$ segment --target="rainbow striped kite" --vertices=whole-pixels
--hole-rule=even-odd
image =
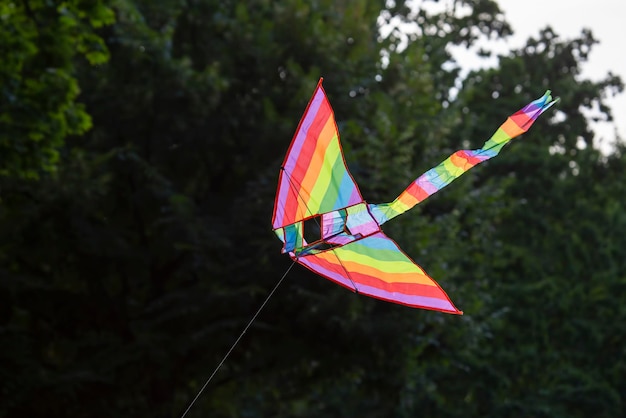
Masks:
[[[391,203],[367,204],[347,168],[340,143],[338,130],[332,109],[320,80],[297,129],[281,168],[272,221],[274,231],[283,243],[283,253],[288,253],[295,261],[316,273],[361,294],[409,306],[457,314],[463,314],[453,304],[443,289],[400,249],[398,245],[381,230],[382,223],[403,213],[450,183],[472,167],[497,155],[511,139],[527,131],[538,117],[558,100],[553,100],[549,91],[508,118],[488,141],[479,150],[460,150],[419,177]]]

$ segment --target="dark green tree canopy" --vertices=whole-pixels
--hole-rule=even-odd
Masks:
[[[454,417],[613,417],[626,415],[626,309],[619,300],[626,291],[626,216],[623,211],[625,150],[619,143],[609,156],[599,152],[584,109],[595,108],[610,121],[607,95],[623,91],[622,80],[610,74],[600,82],[581,79],[580,68],[597,42],[589,31],[565,40],[548,27],[529,40],[525,47],[501,57],[497,67],[474,72],[462,79],[448,46],[472,47],[480,37],[505,37],[512,31],[495,1],[457,1],[454,8],[435,14],[400,1],[269,1],[165,0],[63,1],[0,1],[0,238],[0,417],[179,417],[289,265],[271,231],[270,220],[279,167],[302,112],[320,76],[336,113],[348,165],[368,201],[389,201],[420,174],[460,148],[479,147],[508,115],[549,88],[562,98],[558,107],[491,161],[384,228],[448,291],[466,315],[457,317],[406,308],[355,295],[295,266],[190,412],[189,417],[421,416]],[[409,35],[401,29],[405,23],[416,23],[419,30]]]

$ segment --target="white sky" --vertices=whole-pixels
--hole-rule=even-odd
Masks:
[[[580,78],[596,81],[606,78],[609,72],[619,76],[626,84],[626,58],[624,54],[626,38],[626,23],[624,11],[626,1],[622,0],[496,0],[513,30],[514,34],[505,40],[478,42],[479,46],[503,55],[508,51],[524,46],[529,37],[537,37],[540,30],[549,25],[558,36],[565,40],[572,39],[579,36],[583,28],[590,29],[594,37],[599,43],[594,45],[587,61],[582,66]],[[611,145],[618,136],[626,142],[626,92],[613,97],[608,97],[605,102],[612,110],[614,121],[610,123],[600,122],[591,124],[596,133],[595,144],[606,153],[611,151]],[[472,51],[458,47],[450,49],[464,75],[470,70],[498,65],[496,59],[481,59]],[[455,0],[438,0],[437,2],[421,0],[413,0],[408,3],[414,7],[422,6],[432,13],[452,8]],[[420,31],[417,25],[399,25],[403,31]],[[554,95],[559,96],[559,91],[553,91]],[[385,28],[381,30],[384,35]],[[463,8],[458,9],[462,13]]]
[[[497,0],[514,32],[513,36],[504,41],[497,42],[497,51],[501,52],[523,46],[529,37],[537,37],[539,31],[549,25],[561,38],[571,39],[579,35],[584,27],[590,29],[599,43],[593,47],[588,60],[582,67],[582,78],[595,81],[605,78],[609,71],[621,77],[623,82],[626,82],[626,61],[624,43],[626,39],[626,23],[624,11],[625,1],[620,0]],[[615,128],[622,139],[626,139],[626,93],[622,93],[606,101],[613,110],[614,123],[598,123],[593,125],[598,137],[596,143],[603,148],[615,138]],[[460,64],[464,66],[465,59],[460,59]],[[555,96],[560,93],[554,90]],[[465,53],[460,54],[465,58]]]
[[[624,8],[626,4],[623,0],[507,0],[497,0],[515,34],[509,42],[513,46],[521,46],[529,36],[535,36],[541,28],[550,25],[557,34],[568,39],[580,34],[582,28],[589,28],[600,43],[594,46],[587,62],[583,66],[582,77],[595,81],[604,78],[610,71],[618,75],[626,82],[626,60],[624,44],[626,40],[626,24]],[[621,137],[626,140],[626,93],[622,93],[617,96],[609,99],[608,103],[613,110],[614,122]],[[614,137],[614,128],[608,124],[598,124],[595,129],[599,136],[609,139]]]

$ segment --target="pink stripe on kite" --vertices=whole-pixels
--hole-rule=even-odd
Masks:
[[[522,112],[518,112],[509,117],[511,118],[510,119],[514,121],[516,125],[525,131],[528,130],[538,115],[538,113],[533,119],[529,114]],[[536,109],[539,110],[541,109]]]
[[[324,102],[324,96],[323,91],[319,86],[314,95],[303,119],[299,128],[292,146],[288,153],[284,163],[284,168],[289,171],[293,170],[299,155],[307,139],[307,135],[311,126],[316,118],[321,104]]]
[[[356,291],[351,281],[347,276],[347,274],[341,265],[338,265],[331,263],[324,259],[313,256],[307,256],[296,259],[296,261],[316,273],[353,291]]]
[[[442,311],[457,314],[462,314],[462,312],[457,309],[447,300],[415,295],[408,295],[396,292],[392,293],[376,288],[368,286],[359,286],[359,292],[364,294],[370,296],[384,300],[402,304],[413,307]]]
[[[417,182],[413,182],[406,190],[407,193],[414,197],[419,201],[421,201],[425,199],[429,196],[429,193],[422,188]]]
[[[420,187],[428,193],[428,197],[429,196],[439,190],[439,188],[429,181],[427,177],[423,175],[422,175],[414,182]]]
[[[462,151],[457,151],[456,154],[460,156],[462,158],[466,159],[468,162],[472,167],[484,161],[489,158],[486,156],[478,156],[470,151],[466,150],[460,150]]]
[[[308,200],[308,195],[301,192],[301,183],[309,168],[319,134],[332,116],[332,110],[322,90],[319,86],[298,130],[292,149],[289,151],[281,181],[281,186],[277,202],[279,207],[281,203],[284,208],[282,217],[276,219],[275,228],[295,222],[299,210],[304,211],[300,206],[306,205],[307,201],[299,202],[299,198]]]

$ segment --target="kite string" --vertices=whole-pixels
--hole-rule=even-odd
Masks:
[[[191,402],[185,411],[180,418],[184,418],[189,411],[221,367],[225,362],[231,353],[247,331],[258,316],[269,300],[283,281],[296,262],[294,261],[285,272],[278,282],[271,291],[266,298],[257,311],[248,323],[239,336],[227,352],[215,369]]]
[[[309,214],[311,216],[315,216],[315,214],[311,211],[303,197],[300,193],[300,189],[296,187],[293,180],[290,175],[285,169],[286,168],[282,167],[280,168],[287,177],[288,180],[290,185],[297,196],[301,201],[305,207],[307,212],[306,213],[304,217],[307,218],[306,214]],[[318,222],[316,217],[312,218],[316,225],[321,229],[321,225]]]

